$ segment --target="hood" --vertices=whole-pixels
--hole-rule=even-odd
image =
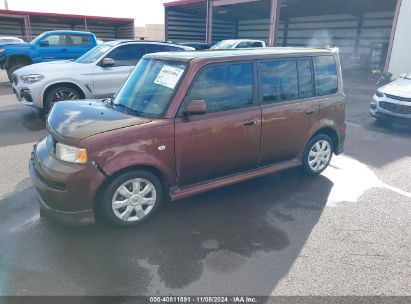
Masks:
[[[395,80],[381,88],[380,91],[386,94],[395,95],[396,95],[407,98],[411,98],[411,79],[406,79],[400,78],[396,80]]]
[[[30,46],[29,44],[24,42],[22,43],[11,42],[7,42],[5,43],[0,43],[0,48],[9,49],[16,49],[29,48]]]
[[[108,106],[103,101],[89,100],[83,100],[79,101],[61,101],[55,104],[48,117],[47,124],[48,131],[58,140],[68,144],[77,145],[79,141],[87,137],[121,128],[148,123],[150,119],[129,115],[125,113],[119,112]]]
[[[87,68],[88,65],[75,62],[68,60],[61,60],[59,61],[43,62],[25,66],[17,70],[16,74],[20,75],[37,74],[41,74],[46,76],[45,74],[57,72],[63,73],[67,73],[68,70],[72,70],[76,71],[82,68]]]

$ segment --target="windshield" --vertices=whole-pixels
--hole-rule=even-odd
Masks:
[[[229,40],[224,40],[222,41],[221,41],[212,46],[211,49],[228,49],[233,47],[235,43],[235,41]]]
[[[91,63],[96,61],[97,60],[109,50],[113,47],[110,45],[104,44],[100,44],[93,48],[77,59],[76,58],[75,62],[80,63]]]
[[[118,108],[122,108],[137,115],[145,117],[151,117],[155,118],[160,117],[165,113],[174,94],[178,87],[178,85],[186,68],[186,64],[180,62],[156,60],[143,59],[137,65],[124,84],[116,96],[113,102]]]

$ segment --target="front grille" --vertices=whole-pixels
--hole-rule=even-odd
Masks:
[[[411,113],[411,104],[410,106],[402,105],[395,104],[387,102],[380,102],[379,105],[381,108],[394,113],[401,114],[406,114],[410,115]]]
[[[388,98],[401,101],[411,102],[411,98],[408,98],[394,95],[386,94],[385,94]]]
[[[13,84],[16,85],[18,84],[19,80],[18,76],[15,74],[13,74],[12,77]]]

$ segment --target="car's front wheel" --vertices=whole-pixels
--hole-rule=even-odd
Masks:
[[[64,100],[75,100],[80,99],[81,95],[80,92],[72,87],[68,86],[60,86],[53,89],[45,96],[44,105],[44,110],[47,114],[48,113],[56,102]]]
[[[113,179],[103,194],[100,207],[103,215],[108,222],[117,226],[132,226],[143,222],[150,218],[158,209],[162,201],[163,193],[162,185],[159,179],[153,173],[143,170],[133,170],[120,175]]]
[[[333,145],[331,140],[329,136],[325,134],[318,134],[311,139],[306,146],[303,157],[303,168],[305,172],[310,175],[317,175],[324,171],[330,163],[333,153]]]

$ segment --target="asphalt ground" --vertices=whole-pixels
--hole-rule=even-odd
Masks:
[[[411,295],[411,130],[409,126],[378,124],[368,113],[369,102],[375,89],[375,77],[366,73],[346,73],[344,77],[347,97],[347,137],[344,154],[334,158],[329,168],[321,175],[315,178],[305,177],[297,168],[223,188],[172,203],[166,203],[156,217],[141,226],[127,229],[115,229],[103,224],[79,228],[68,227],[40,218],[35,192],[29,178],[27,164],[32,145],[46,135],[45,125],[34,109],[17,103],[3,72],[0,81],[0,295],[288,295]]]

